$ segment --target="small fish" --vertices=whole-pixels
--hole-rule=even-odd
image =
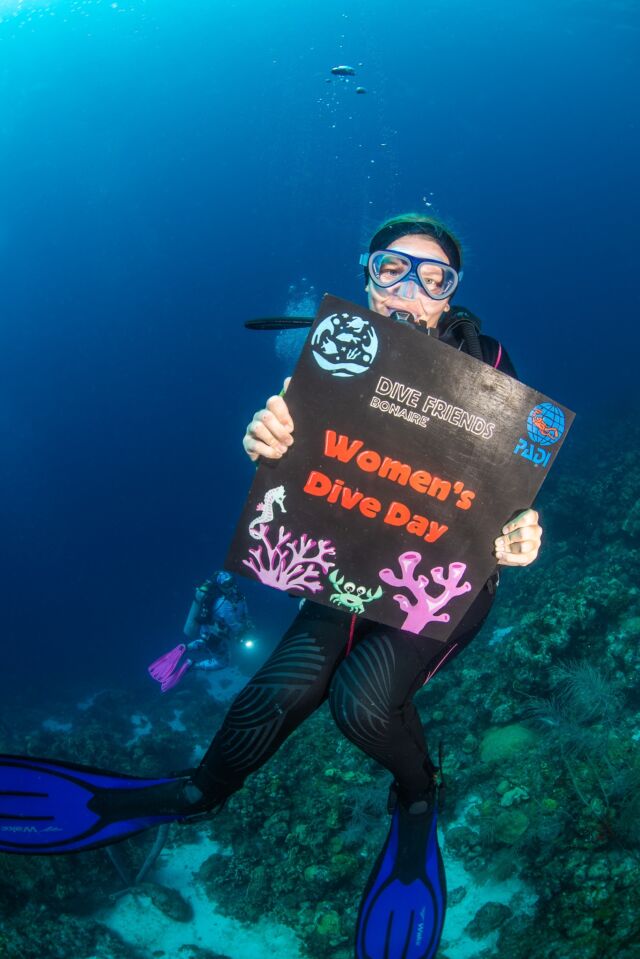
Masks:
[[[366,88],[362,87],[363,86],[358,86],[356,89],[356,94],[366,94],[367,92]]]

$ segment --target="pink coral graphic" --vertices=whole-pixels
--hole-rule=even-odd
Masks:
[[[273,546],[269,539],[269,525],[261,524],[251,534],[261,541],[261,545],[249,549],[250,559],[243,560],[243,564],[250,568],[262,583],[284,591],[303,590],[307,589],[314,594],[324,588],[318,578],[320,572],[327,573],[335,564],[326,558],[336,554],[330,540],[315,540],[303,533],[299,540],[291,540],[292,534],[280,526],[277,543]]]
[[[462,585],[458,585],[466,569],[466,563],[453,563],[449,564],[448,575],[444,575],[443,566],[430,569],[433,582],[443,587],[443,591],[436,597],[429,595],[426,590],[430,579],[422,573],[415,577],[415,570],[423,558],[418,552],[408,551],[399,556],[398,561],[403,575],[399,577],[387,568],[379,572],[380,579],[387,584],[407,589],[416,602],[412,604],[409,598],[402,594],[395,594],[393,598],[407,615],[401,628],[417,634],[430,622],[449,622],[450,618],[448,613],[436,614],[455,597],[471,591],[472,585],[466,580]]]

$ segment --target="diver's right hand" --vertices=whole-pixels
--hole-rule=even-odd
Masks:
[[[264,409],[257,411],[247,428],[243,441],[243,446],[250,459],[255,462],[261,456],[267,459],[279,459],[293,443],[293,432],[294,426],[286,403],[283,397],[278,394],[269,398]],[[288,388],[290,377],[284,380],[284,392]]]

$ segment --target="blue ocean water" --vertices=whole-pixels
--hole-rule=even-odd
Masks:
[[[525,0],[521,2],[454,0],[394,7],[380,0],[307,3],[193,0],[0,0],[0,476],[2,639],[0,694],[6,702],[73,699],[97,687],[144,684],[149,659],[179,639],[193,586],[221,564],[254,470],[240,448],[245,425],[290,369],[286,350],[273,334],[245,331],[244,319],[298,311],[328,292],[364,303],[359,255],[382,219],[406,209],[433,212],[459,232],[465,247],[465,276],[457,299],[482,317],[483,329],[505,342],[523,380],[578,413],[574,434],[607,451],[608,425],[637,417],[638,314],[636,238],[640,218],[638,118],[640,13],[629,0]],[[267,646],[291,616],[292,600],[243,583]],[[331,78],[330,68],[340,62],[355,66],[356,78]],[[586,502],[569,520],[578,528],[589,520]]]
[[[291,286],[363,299],[358,257],[375,225],[397,210],[432,210],[459,229],[467,250],[466,275],[458,298],[481,316],[485,329],[506,342],[523,379],[582,414],[629,401],[635,390],[638,297],[633,239],[640,212],[636,179],[640,141],[636,117],[638,14],[631,3],[422,4],[400,16],[375,0],[307,7],[288,3],[80,2],[0,2],[0,160],[1,378],[4,643],[13,651],[11,677],[57,685],[89,678],[96,667],[109,677],[140,668],[152,645],[177,633],[190,586],[220,561],[252,471],[239,446],[245,424],[287,370],[274,356],[272,335],[245,332],[243,319],[285,311]],[[338,61],[356,66],[355,80],[328,79]],[[274,600],[260,598],[261,616],[279,622]],[[355,95],[356,80],[369,92]]]

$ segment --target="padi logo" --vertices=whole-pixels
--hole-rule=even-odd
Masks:
[[[311,348],[317,364],[324,370],[337,377],[349,377],[366,372],[374,361],[378,350],[378,337],[371,322],[359,316],[345,312],[338,314],[332,314],[320,322],[313,334],[311,341]]]
[[[539,404],[530,411],[527,418],[527,431],[530,442],[523,438],[518,439],[513,452],[529,460],[536,466],[546,467],[549,463],[550,453],[546,448],[555,444],[563,435],[565,428],[565,419],[563,411],[555,405],[547,402]]]

